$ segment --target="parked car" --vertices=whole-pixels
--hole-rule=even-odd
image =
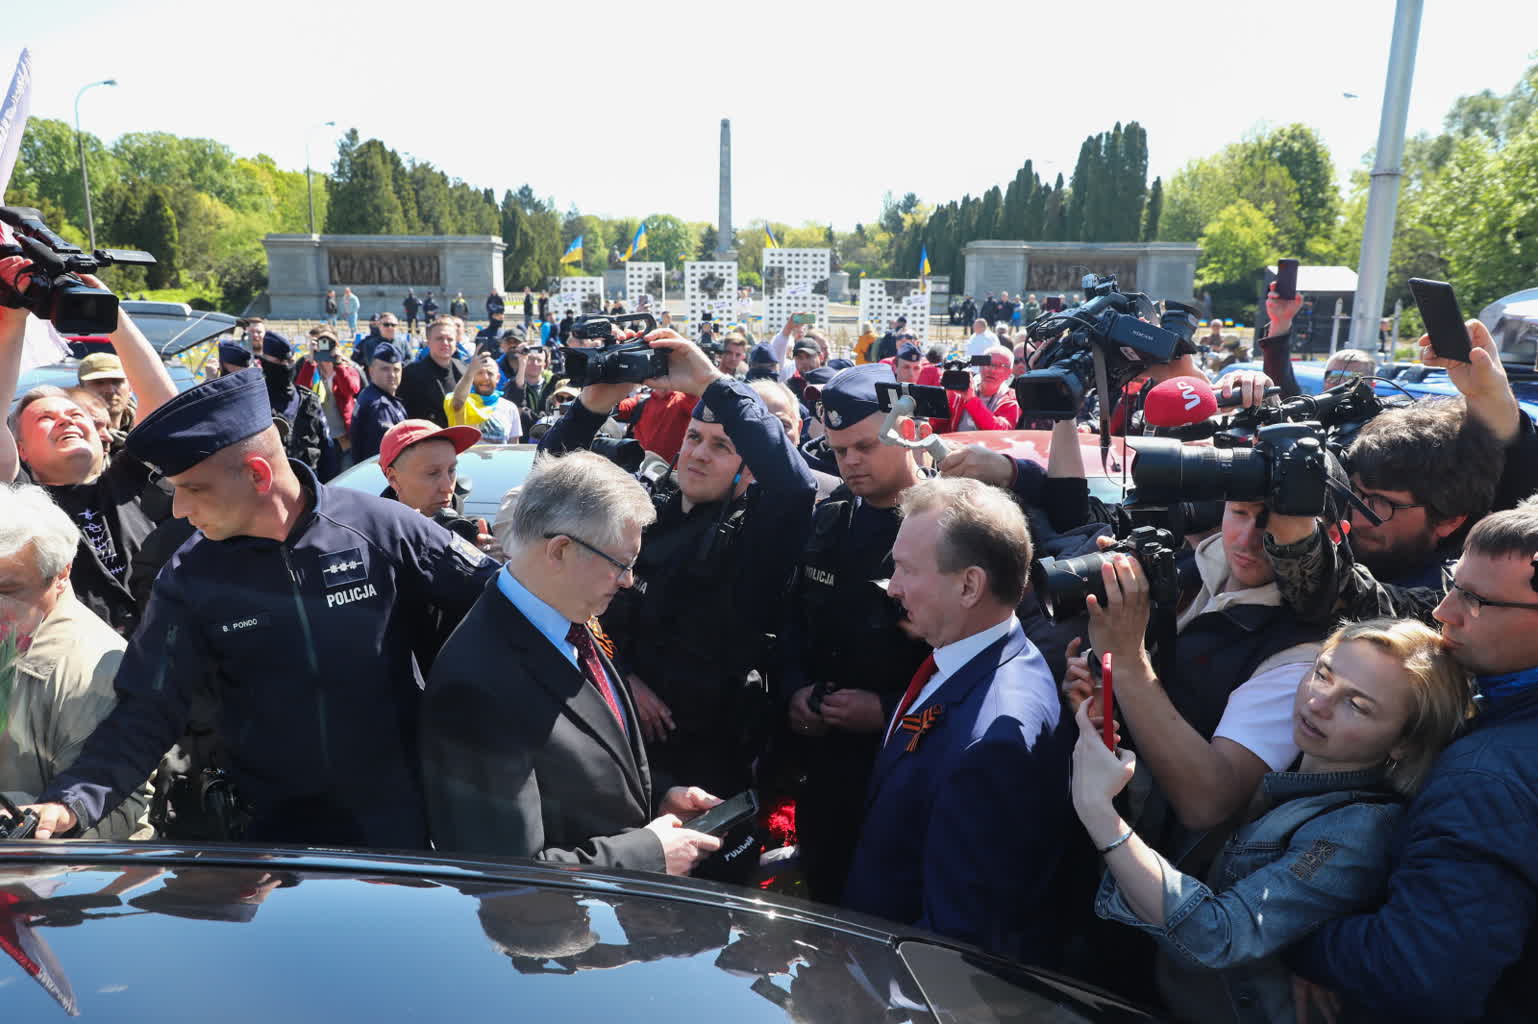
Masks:
[[[468,517],[484,517],[489,524],[495,519],[502,499],[508,490],[521,484],[531,469],[538,446],[521,444],[478,444],[458,456],[457,466],[459,481],[471,488],[465,500],[463,512]],[[377,495],[387,488],[387,482],[375,456],[344,471],[331,481],[331,485]]]
[[[1015,966],[944,938],[792,898],[665,875],[587,870],[528,860],[451,858],[443,855],[221,846],[16,842],[0,847],[0,947],[15,964],[0,963],[0,993],[6,1021],[39,1021],[71,1014],[90,1020],[339,1021],[449,1020],[626,1021],[692,1017],[723,1021],[1124,1022],[1154,1019],[1128,1003],[1052,972]]]

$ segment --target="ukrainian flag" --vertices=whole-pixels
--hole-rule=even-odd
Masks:
[[[781,247],[775,238],[767,221],[764,228],[764,249],[777,249]]]
[[[927,244],[921,247],[921,253],[919,271],[920,279],[927,278],[931,271],[930,263],[927,256]]]
[[[583,236],[579,235],[569,245],[560,259],[558,264],[579,263],[583,260]]]
[[[623,259],[628,261],[636,254],[647,247],[647,234],[646,223],[642,222],[636,232],[629,247],[624,255]]]

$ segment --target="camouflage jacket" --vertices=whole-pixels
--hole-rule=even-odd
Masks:
[[[1376,617],[1417,618],[1436,628],[1432,612],[1448,592],[1452,575],[1450,564],[1442,566],[1439,585],[1406,587],[1379,582],[1366,567],[1355,563],[1346,540],[1332,541],[1321,524],[1311,536],[1291,544],[1278,544],[1268,535],[1264,542],[1284,602],[1303,620],[1331,626],[1342,620],[1353,621]]]
[[[9,714],[0,737],[0,788],[17,803],[33,802],[58,772],[74,764],[87,738],[116,703],[114,679],[126,646],[124,639],[66,589],[54,611],[39,626],[27,651],[17,658],[15,683],[9,699]],[[80,838],[114,841],[153,838],[147,819],[150,790],[147,782]]]

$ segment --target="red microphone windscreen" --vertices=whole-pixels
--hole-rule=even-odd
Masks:
[[[1149,427],[1164,428],[1182,427],[1205,421],[1219,410],[1212,387],[1203,379],[1188,377],[1175,377],[1162,382],[1150,390],[1144,400],[1144,421]]]

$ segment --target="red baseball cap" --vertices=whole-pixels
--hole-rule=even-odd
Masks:
[[[479,428],[468,426],[440,428],[433,422],[422,419],[407,419],[391,427],[381,440],[378,463],[382,470],[388,468],[404,449],[420,442],[433,439],[443,439],[452,443],[457,453],[462,453],[481,440]]]

